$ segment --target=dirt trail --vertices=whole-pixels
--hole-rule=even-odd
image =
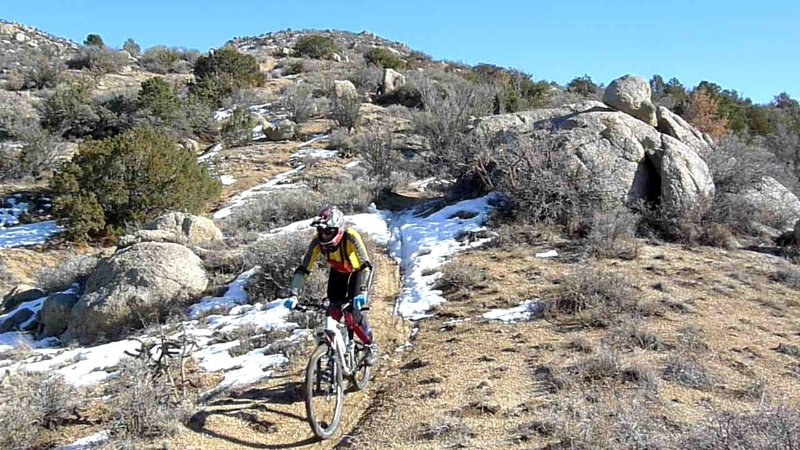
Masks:
[[[350,391],[346,393],[344,411],[339,433],[333,439],[320,443],[314,436],[307,422],[302,393],[303,374],[308,355],[313,347],[309,345],[305,354],[295,357],[291,366],[283,374],[256,386],[232,392],[211,402],[207,407],[193,416],[187,430],[169,441],[169,448],[194,449],[228,449],[251,448],[275,449],[288,448],[333,448],[358,422],[373,400],[392,365],[392,358],[383,358],[371,383],[365,392]],[[397,266],[384,255],[377,255],[376,277],[373,287],[373,297],[369,318],[383,355],[391,355],[397,347],[405,342],[408,335],[408,328],[406,323],[392,315],[394,300],[399,290],[399,278]]]

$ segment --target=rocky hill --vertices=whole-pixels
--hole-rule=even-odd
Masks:
[[[442,62],[367,33],[285,31],[235,40],[205,56],[167,47],[123,54],[105,47],[79,48],[75,63],[53,86],[0,96],[0,112],[30,97],[30,114],[1,114],[0,287],[5,292],[0,313],[0,442],[4,448],[225,448],[318,446],[324,448],[727,448],[774,448],[799,438],[797,316],[800,311],[800,202],[793,191],[800,180],[770,143],[730,134],[714,139],[692,113],[678,114],[641,77],[624,76],[602,89],[583,78],[565,87],[538,82],[520,72],[488,65],[472,67]],[[366,240],[376,274],[369,316],[382,351],[377,373],[367,392],[347,392],[341,431],[318,445],[305,421],[302,385],[320,316],[285,309],[287,283],[310,241],[309,218],[330,202],[339,205]],[[57,45],[60,41],[16,25],[5,24],[12,45]],[[305,301],[324,294],[327,274],[320,267],[309,279]],[[76,48],[62,41],[65,54]]]

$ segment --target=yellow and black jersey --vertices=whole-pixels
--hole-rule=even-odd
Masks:
[[[359,233],[355,229],[347,228],[339,244],[335,247],[329,250],[324,249],[320,244],[319,240],[316,236],[311,242],[301,264],[296,270],[293,282],[293,288],[299,289],[313,269],[315,263],[320,255],[324,256],[332,271],[346,275],[361,271],[365,277],[369,275],[370,265],[366,248]]]

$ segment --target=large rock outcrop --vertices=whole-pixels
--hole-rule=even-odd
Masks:
[[[685,120],[665,107],[659,106],[656,111],[658,122],[657,128],[660,132],[673,137],[685,144],[697,152],[702,154],[711,151],[712,140],[708,135],[703,133],[696,129]]]
[[[174,243],[191,246],[199,246],[223,240],[222,232],[211,219],[181,212],[172,212],[161,216],[141,230],[120,239],[119,246],[124,247],[143,242],[163,242]]]
[[[782,223],[787,228],[791,229],[794,223],[800,219],[800,199],[790,190],[774,178],[770,177],[765,177],[759,184],[741,194],[743,198],[755,208],[761,209],[767,214],[772,217],[774,223]]]
[[[638,77],[626,75],[611,82],[605,90],[603,98],[603,102],[614,108],[630,115],[654,127],[657,125],[656,109],[651,99],[651,90],[649,84],[644,80]]]
[[[128,330],[140,327],[143,321],[154,322],[166,313],[198,297],[207,287],[208,281],[201,260],[186,247],[177,244],[146,242],[123,249],[107,260],[101,261],[88,280],[84,294],[72,310],[67,331],[67,339],[75,339],[85,344],[101,339],[120,337]]]
[[[564,107],[485,117],[476,121],[473,126],[477,132],[496,138],[507,134],[529,136],[535,139],[549,138],[557,142],[561,149],[570,153],[578,166],[590,174],[592,181],[610,204],[634,204],[640,200],[666,202],[681,210],[687,210],[702,199],[714,196],[714,185],[707,165],[693,149],[677,139],[659,132],[656,128],[623,112],[614,110],[600,102],[588,101]]]
[[[39,313],[37,330],[36,334],[38,339],[59,336],[67,330],[69,323],[72,309],[77,303],[80,297],[76,294],[71,292],[64,292],[51,295],[45,300]]]

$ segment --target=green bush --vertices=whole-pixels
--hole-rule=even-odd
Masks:
[[[141,126],[156,128],[166,131],[175,137],[184,137],[188,134],[208,134],[214,129],[213,113],[210,106],[201,100],[193,96],[182,96],[178,94],[177,89],[162,78],[156,77],[143,82],[141,89],[136,99],[135,123]]]
[[[137,58],[141,55],[141,48],[138,43],[135,42],[132,38],[128,38],[125,42],[122,47],[123,50],[128,52],[132,57]]]
[[[224,143],[229,147],[233,147],[245,145],[252,141],[253,136],[253,132],[256,122],[252,115],[244,108],[236,108],[231,116],[221,127],[221,136]]]
[[[41,103],[40,109],[42,126],[51,132],[64,134],[65,136],[76,137],[88,134],[89,130],[83,129],[76,124],[85,121],[93,115],[90,104],[92,91],[92,84],[84,79],[59,84],[55,91]]]
[[[171,124],[176,120],[180,107],[180,99],[166,80],[160,77],[156,77],[144,81],[141,85],[141,89],[138,95],[138,106],[140,111],[164,124]]]
[[[380,47],[373,47],[364,54],[365,61],[369,64],[375,65],[385,69],[401,69],[405,68],[405,62],[388,49]]]
[[[316,34],[312,34],[301,37],[296,43],[294,47],[295,52],[299,55],[314,59],[321,59],[330,57],[332,54],[340,52],[340,50],[333,39],[333,38]]]
[[[84,45],[87,46],[98,47],[102,47],[106,46],[101,36],[97,34],[89,34],[84,41]]]
[[[211,52],[207,55],[198,58],[194,67],[194,73],[196,80],[196,84],[192,86],[193,92],[200,97],[215,104],[220,104],[223,98],[231,94],[236,90],[261,86],[264,82],[264,77],[260,70],[258,63],[253,56],[240,53],[232,48],[226,47]]]
[[[202,210],[208,202],[219,195],[221,188],[218,180],[197,164],[195,156],[187,151],[179,149],[176,143],[163,132],[147,129],[135,129],[119,136],[84,144],[73,159],[63,165],[61,170],[50,182],[55,195],[54,212],[66,225],[69,238],[79,240],[121,234],[127,226],[138,226],[168,211],[177,210],[196,213]]]

